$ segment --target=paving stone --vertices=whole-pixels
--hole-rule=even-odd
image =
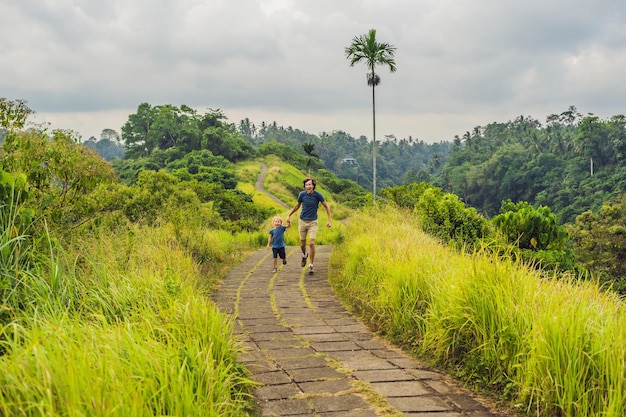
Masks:
[[[383,346],[371,349],[369,348],[365,348],[367,349],[377,356],[386,359],[390,360],[402,359],[406,357],[402,353],[392,349],[385,347],[384,343],[381,343]]]
[[[276,339],[261,341],[257,341],[257,345],[262,349],[276,349],[295,348],[299,348],[303,347],[300,339],[293,337],[292,338]]]
[[[244,363],[256,362],[261,361],[265,359],[264,355],[260,351],[256,350],[247,350],[247,351],[240,353],[237,358],[239,362]]]
[[[323,333],[319,334],[309,334],[301,336],[306,340],[313,342],[333,342],[344,341],[348,340],[344,335],[337,333]]]
[[[434,396],[411,396],[409,397],[393,397],[387,398],[388,402],[394,407],[403,412],[423,412],[450,411],[454,411],[452,407],[445,402],[441,398]]]
[[[372,333],[362,332],[353,332],[345,334],[348,338],[358,343],[362,348],[372,350],[378,348],[385,348],[385,344],[381,342],[377,339],[375,337]],[[372,342],[374,344],[368,344]]]
[[[328,355],[341,361],[344,366],[355,371],[364,370],[373,370],[396,369],[393,365],[386,361],[377,357],[366,351],[345,352],[341,351],[329,352]]]
[[[293,384],[287,384],[283,385],[267,385],[259,387],[255,392],[255,397],[261,400],[267,400],[288,399],[297,395],[300,394],[300,390]]]
[[[300,312],[296,313],[288,311],[282,310],[281,309],[280,314],[281,318],[291,327],[296,327],[300,328],[309,326],[313,323],[319,319],[312,313],[308,314],[304,312]],[[319,326],[324,326],[324,322],[320,322]]]
[[[288,358],[296,358],[312,356],[316,356],[317,352],[309,346],[294,346],[292,347],[279,348],[271,349],[264,349],[265,352],[271,357],[275,359]]]
[[[272,371],[274,372],[258,373],[251,376],[251,379],[256,382],[266,385],[274,385],[287,384],[292,382],[292,381],[288,374],[282,371]]]
[[[338,379],[334,380],[329,380],[309,382],[299,383],[298,386],[305,394],[309,394],[313,393],[318,394],[334,394],[342,392],[347,391],[353,388],[347,379]]]
[[[318,326],[308,326],[298,327],[293,329],[294,333],[299,335],[320,334],[329,334],[336,333],[335,329],[331,326],[325,325]]]
[[[247,370],[253,374],[264,373],[278,370],[278,367],[275,362],[267,361],[257,361],[259,362],[246,363],[245,366]]]
[[[375,411],[370,409],[371,410],[356,410],[346,411],[326,412],[317,414],[321,417],[380,417]]]
[[[261,402],[260,406],[261,416],[283,416],[296,415],[311,414],[311,407],[306,399],[289,399],[287,400],[265,401]]]
[[[465,417],[498,417],[497,415],[488,411],[482,410],[478,411],[472,411],[464,412],[463,415]]]
[[[269,326],[277,325],[276,318],[274,314],[273,313],[267,318],[260,318],[256,317],[250,318],[245,320],[245,325],[249,328],[253,328],[258,327],[265,328]]]
[[[389,369],[387,370],[371,370],[357,371],[353,372],[354,377],[360,380],[371,382],[405,381],[414,380],[414,377],[401,369]]]
[[[451,387],[448,383],[443,380],[439,379],[440,380],[424,380],[423,383],[427,385],[437,392],[441,394],[449,394],[453,391]]]
[[[346,376],[332,368],[325,366],[327,367],[310,368],[298,369],[290,370],[289,373],[292,379],[296,382],[310,382],[312,381],[323,380],[345,378]]]
[[[362,409],[366,410],[371,408],[365,401],[364,399],[356,395],[351,394],[340,396],[311,398],[311,401],[314,405],[315,411],[321,413],[331,411],[350,411]]]
[[[265,325],[245,326],[245,330],[250,334],[252,339],[253,339],[259,335],[264,335],[269,333],[272,334],[278,332],[282,332],[286,334],[291,333],[291,332],[279,323],[275,323],[274,325]]]
[[[349,351],[351,352],[362,349],[352,341],[333,341],[329,342],[315,342],[310,344],[316,350],[322,352]]]
[[[325,320],[328,324],[333,326],[344,325],[353,325],[355,322],[355,320],[351,315],[343,313],[340,317],[328,319]]]
[[[449,397],[453,404],[454,404],[461,409],[468,410],[482,410],[485,408],[481,404],[469,396],[468,395],[452,394]]]
[[[278,363],[283,369],[288,370],[308,368],[323,367],[327,367],[327,362],[324,358],[311,356],[312,357],[293,358],[289,358],[277,360]]]
[[[263,317],[266,318],[271,318],[275,315],[271,309],[271,304],[266,305],[255,305],[250,307],[246,309],[240,310],[237,317],[239,320],[256,319]],[[256,325],[257,324],[252,324],[249,326]]]
[[[395,397],[418,396],[430,394],[432,392],[418,381],[395,381],[393,382],[378,382],[369,384],[372,388],[387,397]]]
[[[406,372],[410,374],[415,376],[418,379],[440,379],[443,377],[440,373],[433,371],[422,369],[407,369]]]
[[[397,358],[391,357],[393,358],[387,358],[388,361],[393,364],[399,367],[406,369],[423,369],[423,366],[418,362],[417,361],[410,358]]]
[[[365,334],[368,330],[364,325],[358,324],[353,324],[351,325],[346,325],[334,326],[334,327],[338,332],[343,333],[356,333]]]

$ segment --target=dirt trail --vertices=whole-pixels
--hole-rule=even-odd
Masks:
[[[260,162],[261,170],[259,175],[255,183],[255,188],[256,190],[265,194],[273,201],[278,204],[282,207],[286,209],[292,208],[281,200],[272,194],[266,191],[264,187],[264,183],[268,172],[268,166],[264,163]]]

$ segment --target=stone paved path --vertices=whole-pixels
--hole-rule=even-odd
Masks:
[[[408,355],[379,338],[345,310],[328,283],[328,264],[331,248],[327,246],[317,246],[315,274],[309,275],[306,268],[300,268],[300,252],[298,247],[288,247],[288,264],[280,267],[277,273],[272,273],[271,251],[261,250],[251,255],[231,271],[214,296],[220,309],[235,316],[238,330],[245,342],[246,351],[240,359],[252,373],[252,378],[260,384],[255,393],[263,416],[373,417],[381,416],[458,417],[493,417],[502,415],[489,410],[480,400],[464,391],[443,374],[428,369]]]

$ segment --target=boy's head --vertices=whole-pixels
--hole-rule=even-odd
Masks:
[[[272,225],[273,223],[274,227],[278,227],[281,226],[283,221],[281,217],[279,216],[274,216],[272,220]]]

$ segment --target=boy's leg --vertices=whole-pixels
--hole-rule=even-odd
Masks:
[[[277,248],[272,248],[273,267],[275,269],[277,268],[277,264],[278,252]]]

